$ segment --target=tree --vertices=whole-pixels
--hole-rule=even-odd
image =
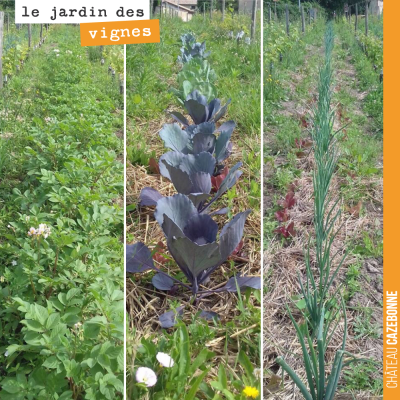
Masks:
[[[329,11],[339,10],[343,10],[344,6],[346,3],[350,5],[354,4],[360,1],[361,0],[317,0],[313,1],[301,0],[301,4],[304,4],[309,5],[313,3],[317,3],[318,4]],[[284,4],[286,3],[291,4],[297,5],[299,4],[299,0],[279,0],[279,3]],[[272,2],[272,0],[263,0],[266,2]]]
[[[210,9],[211,1],[212,0],[198,0],[198,4],[197,5],[198,9],[202,11],[203,9],[203,5],[205,2],[205,9],[208,10]],[[238,10],[238,4],[239,0],[226,0],[226,8],[231,7],[236,11]],[[221,10],[222,5],[222,1],[218,0],[214,0],[213,4],[214,8],[214,9]]]
[[[15,8],[15,1],[1,1],[0,6],[0,10],[14,10]]]

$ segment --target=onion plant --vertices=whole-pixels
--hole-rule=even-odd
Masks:
[[[316,165],[313,176],[314,200],[314,216],[316,263],[318,278],[314,277],[311,264],[310,253],[311,241],[306,252],[306,280],[305,285],[299,275],[300,288],[306,304],[305,323],[301,328],[296,322],[288,307],[289,315],[295,327],[301,346],[307,378],[308,388],[280,356],[277,361],[295,382],[306,400],[330,400],[334,398],[340,374],[344,364],[347,326],[345,306],[340,294],[340,285],[331,293],[334,281],[345,257],[341,259],[338,266],[332,271],[333,260],[339,253],[331,255],[332,245],[338,232],[335,228],[335,224],[341,214],[337,207],[339,199],[335,201],[329,192],[331,182],[336,168],[338,156],[333,129],[334,113],[331,106],[332,94],[332,53],[334,45],[334,34],[332,24],[328,24],[325,38],[325,62],[320,70],[318,87],[319,97],[313,114],[314,124],[312,135]],[[336,352],[329,376],[326,370],[326,351],[343,317],[344,321],[344,331],[341,348]]]
[[[301,345],[307,379],[308,388],[290,366],[286,363],[282,357],[277,357],[277,362],[288,374],[293,380],[306,400],[333,400],[338,384],[341,371],[344,367],[358,360],[349,353],[345,351],[347,331],[347,323],[345,305],[342,298],[341,305],[336,312],[328,314],[328,317],[325,316],[325,308],[322,306],[322,312],[319,323],[316,344],[307,328],[303,329],[296,322],[288,307],[289,315],[295,327]],[[325,357],[328,348],[340,322],[340,314],[343,314],[344,322],[344,329],[342,343],[340,347],[336,352],[332,366],[329,374],[326,373],[327,365]]]
[[[315,338],[317,334],[324,308],[328,311],[336,302],[336,296],[334,295],[328,299],[328,293],[344,260],[344,255],[332,274],[332,265],[334,260],[339,253],[331,255],[332,244],[338,232],[335,228],[335,224],[340,216],[340,211],[337,206],[340,199],[334,200],[329,192],[331,181],[336,169],[338,156],[333,129],[335,113],[332,109],[332,53],[334,45],[334,36],[333,27],[329,23],[325,37],[325,61],[320,71],[318,89],[319,94],[318,101],[313,113],[314,125],[312,132],[312,138],[314,143],[315,167],[313,177],[314,199],[314,217],[316,264],[319,275],[319,282],[316,281],[311,269],[310,250],[310,243],[305,257],[306,267],[306,285],[299,278],[301,290],[305,300],[311,329]]]

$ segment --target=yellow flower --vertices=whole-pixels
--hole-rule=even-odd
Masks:
[[[246,396],[247,397],[255,399],[256,398],[259,396],[259,391],[255,388],[250,386],[246,386],[243,391],[243,392]]]

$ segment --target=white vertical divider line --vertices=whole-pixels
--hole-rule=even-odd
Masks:
[[[124,45],[124,133],[123,139],[124,144],[123,149],[124,158],[123,156],[124,164],[124,225],[123,223],[124,230],[123,234],[124,260],[124,390],[123,399],[126,399],[127,385],[126,379],[127,351],[127,332],[126,328],[127,324],[126,309],[125,304],[126,306],[126,241],[127,237],[126,232],[126,201],[127,169],[126,164],[127,166],[127,152],[126,148],[127,144],[127,121],[126,117],[127,115],[126,92],[127,69],[126,66],[126,45]]]
[[[264,143],[263,139],[264,133],[264,93],[263,89],[264,79],[264,50],[263,41],[264,33],[263,35],[264,27],[264,2],[261,0],[261,11],[260,22],[261,30],[260,28],[261,42],[261,83],[260,81],[261,89],[261,97],[260,101],[261,107],[261,139],[260,137],[261,143],[261,256],[260,260],[261,274],[261,355],[260,353],[261,361],[260,369],[261,371],[261,399],[264,399],[263,388],[264,360],[263,354],[264,346],[264,330],[263,323],[264,301],[264,251],[263,247],[264,241],[264,192],[264,177],[263,173],[264,159],[264,149],[263,145]]]

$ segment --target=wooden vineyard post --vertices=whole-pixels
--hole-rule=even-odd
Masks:
[[[32,25],[30,24],[28,24],[28,47],[31,48],[32,32]]]
[[[289,13],[289,11],[288,4],[286,4],[286,8],[285,12],[286,16],[286,32],[289,37],[290,32]]]
[[[40,40],[42,40],[43,34],[43,24],[41,24],[40,29]]]
[[[311,10],[312,10],[310,7],[309,12],[309,25],[311,25]]]
[[[162,10],[163,4],[162,0],[161,0],[160,5],[160,16],[159,18],[161,21],[162,17]]]
[[[213,6],[213,0],[211,0],[210,7],[210,20],[212,20]]]
[[[222,0],[222,21],[224,21],[225,17],[225,0]]]
[[[7,34],[9,31],[9,13],[6,14],[7,18]]]
[[[119,81],[120,95],[123,95],[124,93],[124,81],[123,76],[119,75]]]
[[[368,35],[368,1],[366,1],[365,4],[366,9],[365,12],[365,34]]]
[[[270,25],[271,21],[271,5],[269,2],[268,8],[269,6],[268,13],[268,22]]]
[[[252,15],[251,33],[251,40],[253,40],[255,36],[256,27],[256,23],[257,5],[257,0],[253,0]]]
[[[205,3],[203,3],[203,20],[205,20]]]
[[[356,4],[355,7],[355,32],[357,32],[358,26],[358,4]]]
[[[276,1],[274,4],[275,19],[276,22],[277,20],[277,14]]]
[[[302,29],[303,34],[305,31],[305,22],[304,7],[305,6],[301,5],[301,13]]]
[[[4,19],[4,12],[0,11],[0,89],[4,88],[3,87],[3,79],[2,64],[3,47],[3,43]]]

